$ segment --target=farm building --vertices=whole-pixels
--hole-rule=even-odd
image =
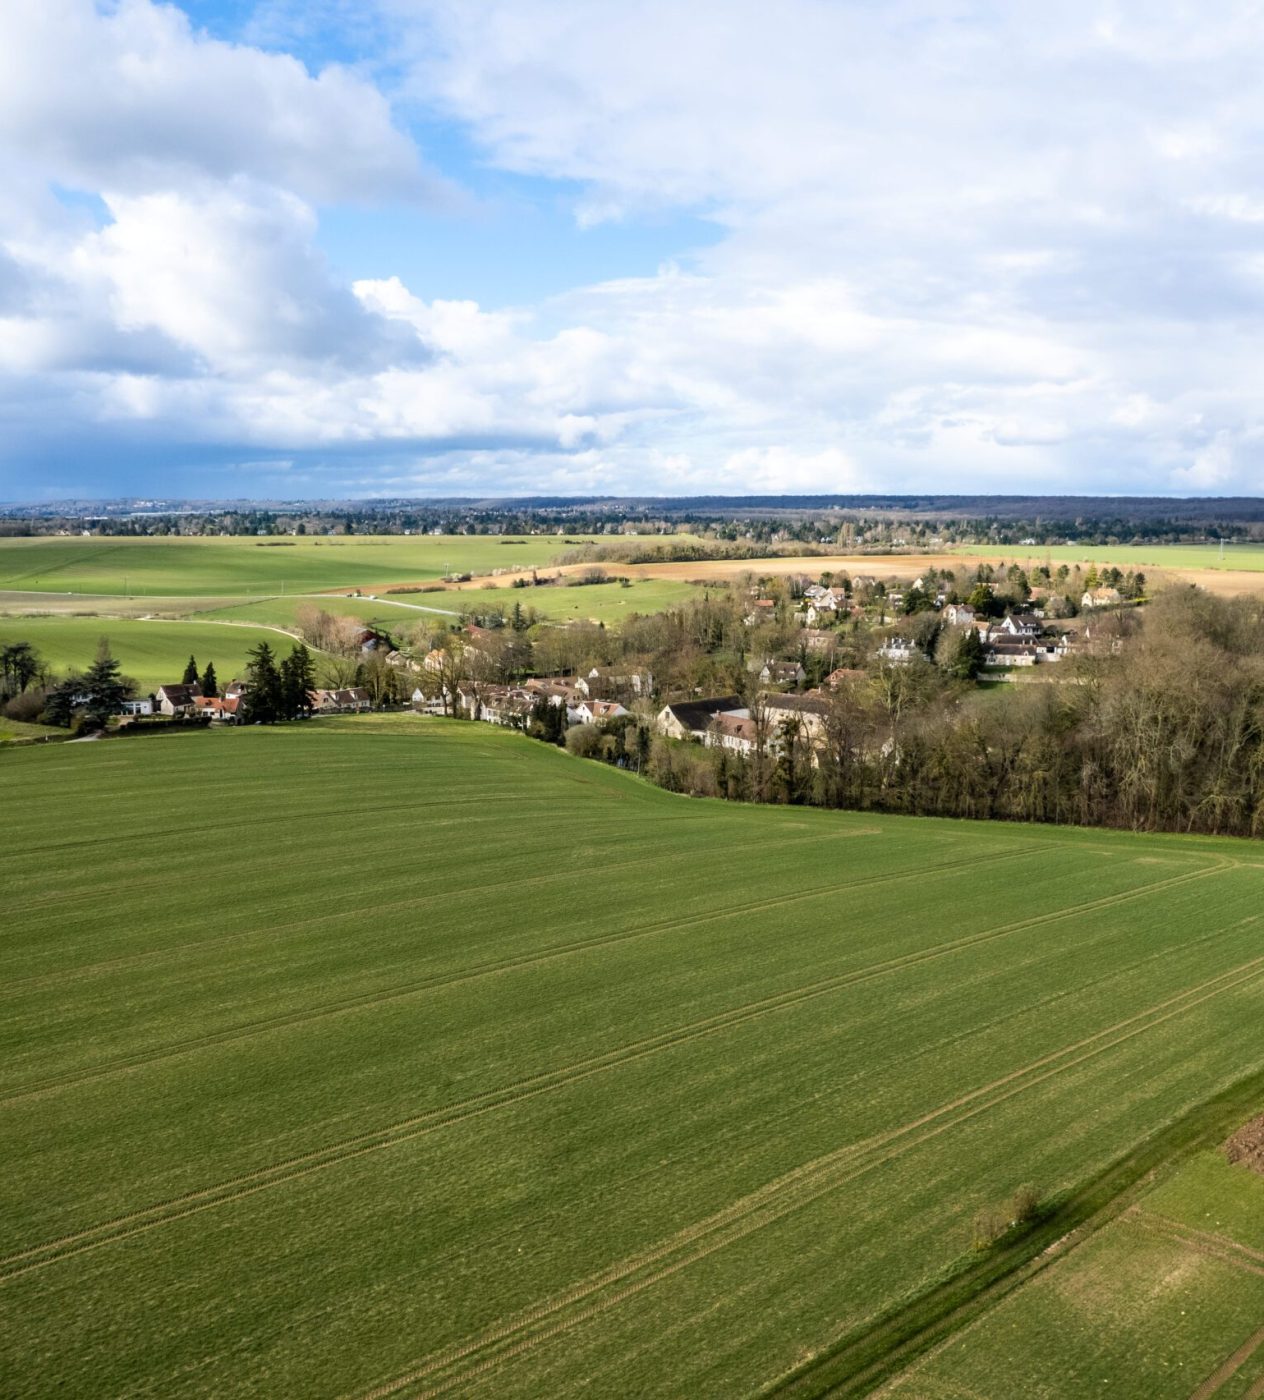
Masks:
[[[731,696],[672,703],[663,707],[656,717],[656,727],[660,733],[668,737],[680,739],[704,739],[712,720],[718,715],[727,714],[749,718],[750,713],[739,696]]]

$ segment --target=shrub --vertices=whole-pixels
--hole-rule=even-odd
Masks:
[[[5,716],[16,721],[30,723],[37,722],[45,707],[46,693],[43,688],[33,687],[13,697],[4,705],[3,712]]]
[[[1041,1203],[1039,1193],[1033,1185],[1025,1184],[1017,1189],[1013,1196],[1011,1206],[1013,1224],[1019,1225],[1028,1223],[1036,1219],[1040,1212]]]
[[[582,724],[569,729],[565,738],[565,746],[568,752],[580,757],[589,758],[600,758],[602,735],[597,726],[590,724]]]
[[[983,1207],[976,1213],[972,1226],[972,1242],[975,1250],[982,1251],[990,1248],[1009,1226],[1005,1212],[994,1206]]]

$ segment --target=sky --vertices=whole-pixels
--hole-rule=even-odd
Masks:
[[[1264,330],[1264,8],[1261,3],[1067,0],[1053,7],[973,0],[222,0],[0,0],[0,502],[113,497],[345,497],[557,494],[914,493],[1264,494],[1264,417],[1259,356]]]

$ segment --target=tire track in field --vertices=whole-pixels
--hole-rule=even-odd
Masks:
[[[377,802],[359,807],[337,806],[328,809],[304,808],[302,815],[304,821],[325,818],[341,822],[345,828],[365,818],[388,818],[432,810],[446,813],[457,807],[480,809],[489,813],[486,821],[499,823],[527,808],[542,807],[555,813],[559,799],[574,795],[568,791],[547,793],[538,797],[503,799],[503,791],[490,786],[488,791],[471,797],[453,797],[435,801],[411,800],[386,806]],[[120,837],[116,834],[74,838],[63,841],[13,849],[6,853],[13,858],[66,853],[89,847],[118,847]],[[274,826],[295,829],[294,809],[278,807],[274,815],[269,813],[251,814],[252,831],[263,831]],[[222,789],[225,796],[241,802],[241,791],[225,784]],[[655,825],[670,821],[688,820],[684,813],[678,816],[664,817],[655,816]],[[209,805],[216,794],[213,790],[204,794]],[[261,783],[257,791],[268,792],[268,786]]]
[[[381,1400],[432,1379],[434,1383],[415,1393],[417,1400],[427,1400],[484,1375],[515,1357],[615,1307],[686,1268],[772,1224],[967,1121],[1216,997],[1264,975],[1263,955],[1035,1061],[903,1125],[800,1166],[704,1220],[515,1317],[420,1362],[415,1368],[360,1394],[359,1400]],[[463,1370],[441,1377],[464,1361],[486,1352],[492,1353]]]
[[[1020,850],[954,862],[815,887],[758,900],[701,911],[684,919],[661,921],[554,945],[444,973],[291,1012],[284,1013],[139,1052],[92,1067],[28,1082],[0,1095],[0,1106],[224,1043],[383,1004],[508,971],[515,971],[581,953],[750,913],[760,913],[792,903],[909,878],[929,872],[944,873],[965,862],[973,868],[1024,853]],[[1216,872],[1215,868],[1203,869],[1124,893],[1130,897]],[[1085,905],[1034,917],[1038,923],[1115,903],[1119,896],[1109,896]],[[319,919],[280,928],[304,926]],[[636,864],[655,863],[653,858]]]
[[[1190,1400],[1208,1400],[1220,1391],[1227,1382],[1233,1378],[1264,1344],[1264,1326],[1261,1326],[1215,1371],[1191,1393]],[[1246,1393],[1245,1400],[1257,1400],[1264,1392],[1264,1377],[1261,1377]]]
[[[838,988],[811,984],[714,1016],[532,1078],[369,1131],[178,1196],[0,1258],[0,1283],[94,1248],[138,1234],[380,1150],[402,1145],[453,1123],[525,1101],[599,1073],[799,1003]],[[1228,978],[1247,980],[1264,970],[1264,955],[1076,1042],[945,1107],[953,1108],[1018,1076],[1185,999]],[[970,938],[971,943],[1048,921],[1058,915],[1047,915]],[[849,982],[864,980],[900,968],[877,965],[845,976]],[[904,1130],[898,1128],[869,1141],[880,1143]],[[910,1125],[915,1127],[946,1110],[941,1108]],[[1093,906],[1118,902],[1119,896],[1109,896]],[[912,954],[890,962],[904,966]],[[841,1149],[845,1156],[863,1145]]]
[[[0,588],[6,591],[48,593],[57,590],[24,590],[11,588],[13,584],[33,578],[37,579],[64,571],[74,565],[86,562],[94,562],[105,556],[114,554],[127,547],[121,544],[115,544],[85,551],[81,553],[67,556],[58,564],[32,569],[0,581]],[[81,593],[76,596],[87,598],[117,597],[119,594],[103,594]]]
[[[169,871],[144,881],[127,881],[111,886],[90,884],[81,889],[6,906],[7,915],[14,918],[47,912],[56,913],[69,904],[100,900],[117,895],[130,895],[139,890],[170,887],[173,877]],[[416,854],[418,836],[427,834],[438,825],[447,826],[457,823],[430,823],[412,831],[395,846],[373,845],[373,856],[385,860],[397,856],[412,856]],[[254,872],[267,872],[292,851],[311,849],[307,843],[297,839],[284,848],[270,847],[267,855],[260,857],[253,867]],[[881,828],[867,827],[853,831],[821,832],[816,839],[841,839],[854,834],[881,834]],[[755,845],[768,845],[765,841],[738,843],[721,850],[745,849]],[[345,840],[330,842],[330,852],[340,855],[345,849]],[[522,853],[525,859],[546,853],[546,847],[542,844],[538,852],[528,850]],[[192,858],[188,861],[189,871],[199,870],[203,864]],[[494,885],[481,885],[480,889],[498,888],[502,885],[517,883],[511,880]],[[503,814],[496,814],[495,822],[503,822]],[[524,877],[524,883],[541,877]],[[563,872],[557,872],[551,878],[560,878]],[[617,864],[602,868],[617,869]],[[669,854],[666,858],[681,858]]]
[[[1264,1253],[1225,1236],[1191,1226],[1141,1206],[1135,1206],[1127,1214],[1135,1223],[1151,1232],[1264,1276]]]
[[[245,939],[275,936],[355,916],[364,912],[362,906],[273,925],[263,929],[256,926],[156,949],[121,955],[61,972],[39,973],[8,980],[0,993],[29,990],[34,986],[57,986],[88,979],[100,973],[149,962],[172,960],[195,949],[219,946]],[[687,852],[657,852],[624,861],[602,864],[603,874],[671,862],[698,859],[698,849],[692,848]],[[571,870],[555,870],[536,875],[511,878],[478,886],[478,894],[547,884],[572,877]],[[374,905],[374,912],[391,914],[453,899],[449,890]],[[840,836],[836,833],[795,838],[779,843],[781,849],[881,833],[879,828],[859,828]],[[727,854],[754,849],[767,849],[766,839],[727,845],[717,852],[707,849],[703,855]],[[1009,857],[1010,851],[975,859],[980,863]],[[934,867],[922,866],[902,871],[906,877]],[[1032,854],[1038,847],[1016,848],[1015,854]],[[169,884],[169,879],[152,883]]]

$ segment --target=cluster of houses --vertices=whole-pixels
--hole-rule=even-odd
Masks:
[[[198,683],[160,685],[152,700],[129,701],[123,713],[129,715],[151,715],[156,713],[179,719],[197,718],[226,723],[238,723],[243,698],[249,683],[235,679],[226,684],[218,696],[203,696]],[[316,689],[308,692],[312,713],[331,714],[364,712],[373,708],[370,693],[363,686],[331,689]]]
[[[622,701],[648,696],[653,688],[653,675],[639,668],[621,672],[594,666],[586,673],[573,677],[532,678],[513,686],[462,680],[452,689],[426,690],[419,687],[412,693],[413,706],[427,713],[455,713],[475,720],[512,727],[524,727],[535,707],[541,703],[564,709],[567,725],[602,723],[631,713]],[[424,669],[437,674],[444,664],[444,654],[431,652],[422,663]]]
[[[976,629],[983,647],[983,666],[991,668],[1033,666],[1039,664],[1059,661],[1075,650],[1077,633],[1069,630],[1053,634],[1048,632],[1043,618],[1035,612],[1013,612],[998,621],[980,617],[968,605],[950,604],[942,610],[946,621],[953,626]]]
[[[823,738],[830,704],[822,689],[798,694],[766,692],[748,704],[735,695],[675,702],[663,706],[655,718],[656,731],[670,738],[696,741],[746,758],[758,751],[776,755],[791,737],[813,747]]]

